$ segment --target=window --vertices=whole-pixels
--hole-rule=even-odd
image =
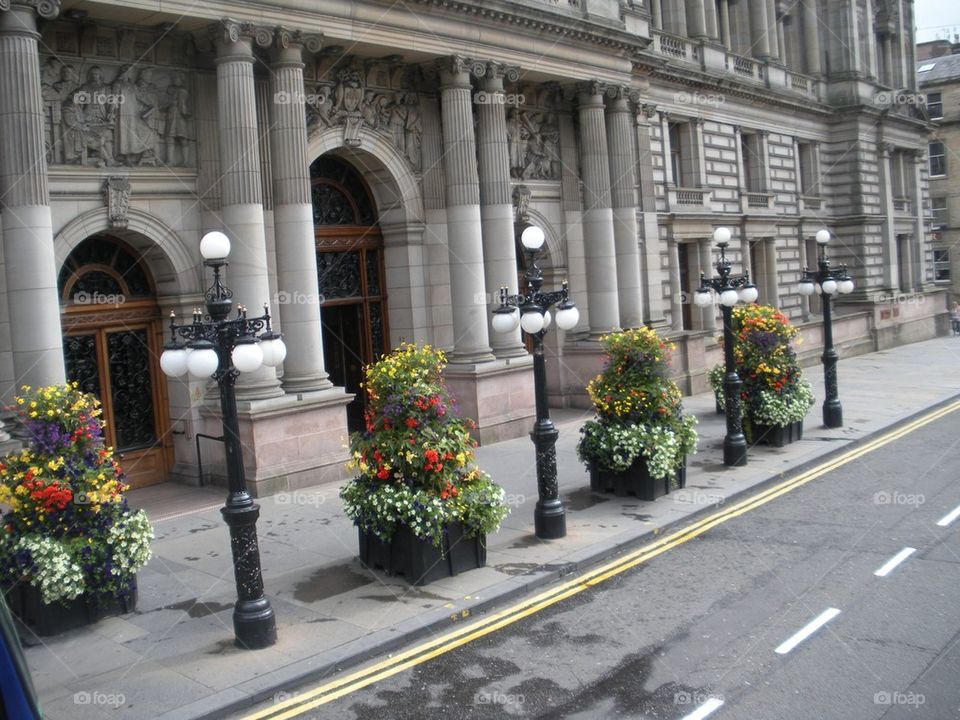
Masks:
[[[943,142],[933,142],[928,145],[929,171],[931,176],[946,176],[946,158],[944,146]]]
[[[696,132],[691,122],[670,122],[669,126],[670,166],[675,187],[694,188],[701,186],[698,168]]]
[[[943,115],[942,94],[939,92],[932,92],[927,94],[927,107],[930,119],[935,120],[942,119]]]
[[[950,252],[948,248],[933,249],[934,271],[934,281],[938,283],[944,283],[949,282],[951,278],[950,257]]]
[[[948,225],[947,206],[947,197],[939,197],[937,198],[931,198],[931,212],[933,219],[933,230],[939,230],[945,229]]]
[[[818,196],[821,191],[817,168],[817,162],[816,147],[814,143],[798,143],[799,169],[798,188],[801,194],[807,196]]]
[[[765,166],[766,160],[763,154],[763,145],[761,135],[754,133],[741,133],[741,150],[743,165],[742,170],[743,186],[747,191],[756,192],[761,192],[765,190]]]

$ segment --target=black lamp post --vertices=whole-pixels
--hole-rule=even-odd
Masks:
[[[213,269],[213,283],[205,294],[206,317],[198,308],[194,310],[192,322],[178,325],[173,311],[170,320],[171,339],[165,346],[160,362],[165,373],[173,378],[188,373],[196,377],[213,377],[218,382],[229,489],[227,500],[221,511],[230,530],[233,564],[238,598],[233,615],[236,645],[254,650],[275,644],[277,638],[274,611],[264,593],[256,526],[260,510],[247,489],[242,458],[235,390],[235,382],[241,372],[253,372],[262,365],[276,366],[283,361],[287,352],[280,335],[271,330],[269,313],[266,305],[262,317],[249,318],[245,307],[239,305],[236,317],[228,320],[232,307],[232,291],[223,284],[221,276],[230,248],[229,238],[217,231],[204,235],[200,249],[206,266]],[[188,340],[186,348],[179,338]]]
[[[536,467],[539,498],[534,513],[536,537],[543,539],[561,538],[566,536],[565,508],[559,495],[555,444],[559,433],[550,417],[547,399],[545,362],[543,350],[543,339],[550,322],[549,308],[557,303],[556,322],[559,329],[570,330],[579,322],[579,312],[568,296],[567,281],[563,281],[561,290],[547,293],[540,293],[543,282],[543,273],[535,262],[544,242],[543,229],[532,225],[526,227],[521,234],[521,242],[529,257],[528,268],[523,275],[528,288],[525,294],[509,295],[506,287],[500,287],[500,305],[494,312],[492,323],[495,331],[503,333],[513,332],[519,325],[533,340],[536,417],[534,428],[530,434],[536,450]]]
[[[823,314],[824,346],[822,361],[824,366],[825,398],[823,405],[823,425],[828,428],[837,428],[843,425],[841,404],[838,393],[837,368],[838,356],[833,344],[831,304],[834,293],[849,294],[854,290],[854,283],[847,273],[846,265],[831,269],[826,250],[831,235],[827,229],[821,229],[816,234],[816,241],[818,246],[817,271],[805,269],[799,286],[801,294],[810,296],[815,292],[821,295]]]
[[[747,464],[747,442],[742,430],[741,390],[742,382],[736,370],[733,348],[733,336],[731,324],[732,308],[740,301],[747,303],[754,302],[758,296],[757,288],[750,282],[748,274],[731,275],[731,263],[724,257],[731,235],[729,228],[719,227],[714,232],[713,237],[720,251],[720,260],[716,263],[717,276],[708,279],[701,272],[700,285],[694,296],[695,305],[702,306],[711,305],[713,301],[710,290],[718,294],[722,310],[725,366],[724,393],[725,403],[726,433],[723,446],[724,464],[728,466],[741,466]]]

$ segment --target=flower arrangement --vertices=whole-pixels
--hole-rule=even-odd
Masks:
[[[734,355],[737,371],[742,381],[741,396],[744,417],[751,423],[773,426],[784,426],[803,420],[814,401],[811,387],[803,378],[792,343],[799,343],[798,331],[783,313],[771,306],[752,304],[733,308],[731,326],[735,338]],[[713,368],[707,376],[720,405],[724,405],[723,384],[725,370],[722,364]]]
[[[624,472],[640,457],[644,459],[651,477],[662,478],[674,474],[686,455],[696,451],[697,435],[695,430],[696,418],[682,414],[681,391],[669,377],[669,361],[674,345],[661,339],[653,329],[643,327],[602,336],[600,341],[607,355],[603,371],[586,386],[597,417],[582,426],[577,451],[582,462],[601,470]]]
[[[25,385],[14,407],[30,439],[27,447],[0,460],[0,502],[6,509],[0,534],[0,587],[6,593],[23,581],[40,590],[44,604],[63,603],[84,595],[95,601],[130,596],[136,572],[148,562],[153,532],[144,511],[131,512],[124,497],[124,475],[110,448],[104,445],[100,405],[94,396],[82,393],[74,383],[33,389]]]
[[[496,532],[507,512],[503,490],[475,465],[470,421],[459,418],[440,376],[447,361],[442,351],[405,342],[398,349],[366,368],[364,386],[368,399],[365,431],[351,434],[348,470],[357,474],[340,492],[346,513],[361,530],[389,543],[398,525],[407,526],[416,537],[441,548],[445,526],[457,522],[462,525],[465,538]]]

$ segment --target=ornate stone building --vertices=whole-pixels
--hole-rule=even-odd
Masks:
[[[837,337],[847,353],[928,337],[936,331],[931,249],[925,228],[927,126],[915,101],[911,0],[836,0],[802,3],[767,0],[414,0],[408,3],[261,0],[222,8],[173,0],[160,8],[108,1],[0,0],[0,160],[3,266],[0,293],[0,385],[7,400],[16,386],[74,379],[103,398],[109,433],[135,483],[196,478],[195,436],[220,434],[209,382],[167,380],[157,371],[165,317],[201,306],[206,282],[197,246],[204,231],[223,229],[233,242],[227,281],[243,305],[269,303],[290,348],[284,366],[241,377],[238,392],[251,486],[259,493],[340,477],[346,431],[362,418],[361,366],[402,340],[429,342],[450,350],[449,380],[465,413],[477,418],[482,441],[525,433],[533,413],[531,362],[519,335],[494,336],[489,317],[499,285],[517,289],[516,222],[538,223],[546,232],[547,287],[568,276],[582,324],[564,335],[551,334],[550,391],[556,403],[583,404],[585,383],[600,363],[595,337],[612,328],[650,324],[674,335],[681,348],[677,374],[690,391],[704,388],[704,371],[717,357],[717,313],[687,302],[701,272],[711,272],[711,230],[722,224],[734,230],[733,259],[750,270],[765,302],[777,304],[803,325],[811,358],[820,340],[816,304],[796,292],[802,266],[812,264],[813,235],[824,225],[836,234],[834,257],[849,264],[858,286],[837,322]],[[216,467],[217,447],[203,438],[204,467]]]

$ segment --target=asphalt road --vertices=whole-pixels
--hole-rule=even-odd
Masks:
[[[474,642],[298,716],[305,718],[373,720],[411,718],[595,718],[765,720],[960,719],[960,518],[938,525],[960,502],[960,413],[953,413],[608,581]],[[803,639],[797,634],[816,621],[822,624]],[[888,574],[874,574],[887,564]]]

